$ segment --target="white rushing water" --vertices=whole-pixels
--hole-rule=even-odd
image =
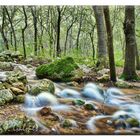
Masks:
[[[121,121],[125,121],[126,118],[131,117],[135,118],[140,121],[140,104],[136,102],[122,93],[119,89],[115,88],[110,88],[106,90],[103,90],[99,87],[94,84],[90,83],[89,82],[81,91],[77,91],[73,89],[69,89],[67,88],[65,89],[57,84],[55,84],[56,89],[55,92],[56,95],[52,95],[51,93],[46,92],[42,92],[36,96],[34,96],[27,94],[26,95],[24,106],[24,109],[27,114],[36,116],[36,112],[37,112],[43,108],[43,107],[48,106],[54,111],[72,111],[72,109],[70,105],[66,105],[62,104],[59,103],[57,97],[62,98],[81,99],[86,101],[86,103],[90,102],[91,101],[95,101],[98,103],[116,107],[119,109],[118,111],[111,115],[109,115],[101,114],[101,115],[89,118],[89,119],[86,124],[87,125],[87,129],[89,129],[94,132],[96,131],[96,121],[100,119],[109,118],[110,120],[121,119],[123,120]]]

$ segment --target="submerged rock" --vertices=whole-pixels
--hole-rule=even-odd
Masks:
[[[84,104],[84,108],[87,110],[97,110],[97,106],[96,108],[95,105],[89,102],[88,102]]]
[[[90,86],[91,85],[87,86],[89,85],[85,86],[85,87],[82,91],[82,95],[87,98],[93,99],[98,101],[102,101],[100,102],[104,101],[104,94],[103,96],[104,92],[104,91],[100,89],[97,88],[99,87],[94,87],[93,89],[92,85]]]
[[[80,106],[85,104],[85,101],[81,99],[77,99],[73,101],[74,106],[75,105],[79,105]]]
[[[71,119],[66,119],[63,121],[62,122],[60,125],[64,128],[77,127],[77,125],[76,121],[75,121]]]
[[[139,127],[140,123],[139,122],[136,118],[129,118],[125,121],[129,124],[130,127]]]
[[[7,89],[2,89],[4,90],[0,90],[0,105],[5,105],[3,104],[8,103],[12,101],[14,97],[13,96],[12,92],[11,91]]]
[[[37,77],[40,78],[47,78],[52,80],[67,81],[71,81],[71,79],[74,75],[74,70],[78,69],[78,65],[77,65],[72,57],[66,57],[66,58],[58,60],[55,61],[49,64],[44,64],[38,67],[37,66],[36,73]]]
[[[52,111],[50,107],[43,107],[40,111],[40,113],[42,116],[46,115],[44,116],[49,115],[50,115]]]
[[[30,92],[29,90],[29,94],[33,95],[37,95],[42,92],[45,91],[49,92],[53,94],[54,94],[55,90],[55,87],[53,82],[47,79],[44,79],[42,80],[38,83],[31,87]]]
[[[0,124],[0,134],[18,134],[16,133],[21,134],[31,134],[35,133],[38,129],[38,126],[34,120],[25,116],[15,116],[17,117],[13,117],[9,118],[5,121]]]
[[[58,92],[58,96],[62,97],[63,98],[78,98],[82,95],[77,91],[72,89],[66,89],[62,90],[59,94]]]

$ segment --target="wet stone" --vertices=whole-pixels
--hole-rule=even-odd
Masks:
[[[63,128],[76,127],[77,125],[76,121],[75,121],[71,119],[66,119],[60,124]]]
[[[78,100],[74,100],[73,103],[75,105],[79,105],[80,106],[85,104],[85,101],[80,99],[76,99]]]
[[[46,115],[50,115],[52,112],[51,108],[49,107],[44,107],[40,110],[40,114],[43,116]]]

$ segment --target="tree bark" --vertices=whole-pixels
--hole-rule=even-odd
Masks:
[[[140,70],[140,62],[139,53],[137,45],[136,46],[136,69],[139,70]]]
[[[34,32],[34,53],[36,57],[38,54],[37,41],[37,33],[38,35],[37,26],[37,11],[35,6],[33,7],[31,7],[31,11],[33,18]]]
[[[110,7],[106,6],[104,8],[104,13],[106,26],[107,34],[107,42],[108,52],[109,60],[110,74],[110,80],[114,82],[116,82],[116,71],[115,66],[114,53],[113,40],[112,25],[111,27],[110,15],[109,8]]]
[[[25,7],[23,5],[22,7],[24,15],[25,20],[24,18],[24,20],[25,24],[23,28],[22,29],[22,39],[23,47],[24,57],[26,60],[26,52],[25,39],[25,31],[27,27],[27,15],[25,9]]]
[[[7,50],[9,50],[9,46],[7,37],[6,37],[4,29],[5,27],[5,19],[6,17],[4,7],[2,7],[2,25],[0,27],[0,31],[3,39],[4,45]]]
[[[136,70],[135,66],[136,50],[135,52],[136,48],[136,44],[135,31],[135,7],[133,6],[126,6],[125,9],[125,13],[124,28],[125,40],[126,44],[125,49],[125,61],[124,66],[123,75],[122,75],[125,80],[132,80],[137,78]]]
[[[58,19],[57,20],[57,38],[56,51],[56,56],[59,57],[60,57],[61,52],[60,43],[60,31],[61,17],[61,11],[60,6],[57,6]]]
[[[107,67],[107,49],[106,38],[105,25],[104,20],[103,7],[101,6],[93,6],[93,8],[95,16],[97,28],[98,43],[97,46],[97,53],[98,61],[96,65],[99,67]]]
[[[8,7],[4,6],[5,11],[8,17],[9,22],[11,26],[12,34],[13,32],[14,43],[15,51],[17,51],[17,41],[15,31],[13,24],[12,18],[11,18],[7,8]]]
[[[77,35],[76,44],[77,52],[79,49],[79,41],[81,30],[83,17],[82,11],[80,17],[78,32]]]

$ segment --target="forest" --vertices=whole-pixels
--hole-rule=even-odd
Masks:
[[[47,6],[0,6],[0,135],[79,135],[104,135],[140,135],[140,44],[140,6],[83,6],[77,5],[69,6],[65,5]]]

